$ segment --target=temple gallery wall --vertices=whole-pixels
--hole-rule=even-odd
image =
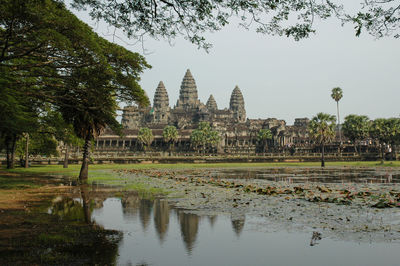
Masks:
[[[137,137],[140,128],[146,127],[151,129],[154,136],[154,141],[152,145],[153,150],[162,150],[165,145],[162,135],[163,129],[168,125],[174,125],[178,130],[178,140],[175,144],[176,151],[190,151],[192,148],[190,144],[190,136],[193,130],[197,128],[200,122],[208,122],[214,130],[220,134],[220,141],[217,148],[218,153],[245,152],[256,151],[257,135],[260,129],[269,129],[274,137],[268,141],[268,149],[277,150],[294,146],[298,147],[305,146],[308,141],[307,127],[309,118],[296,118],[293,125],[287,125],[285,121],[274,118],[258,119],[247,118],[244,98],[240,88],[236,85],[231,94],[229,108],[219,109],[216,101],[211,94],[205,104],[198,99],[198,94],[196,82],[188,68],[183,78],[179,93],[179,98],[174,107],[170,107],[168,92],[161,80],[156,89],[153,100],[153,106],[145,107],[130,105],[124,107],[122,115],[123,137],[118,136],[108,129],[98,137],[95,145],[97,150],[122,150],[133,151],[139,148]]]

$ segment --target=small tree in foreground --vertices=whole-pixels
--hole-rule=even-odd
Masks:
[[[163,131],[163,138],[166,143],[167,143],[169,152],[169,155],[171,155],[171,150],[173,145],[177,142],[178,138],[178,131],[175,126],[166,126]]]
[[[400,119],[396,118],[390,118],[388,119],[380,118],[374,120],[371,125],[370,130],[370,136],[375,139],[379,141],[380,148],[381,154],[381,162],[383,163],[385,159],[385,146],[389,144],[393,150],[395,148],[395,144],[399,143],[400,139]],[[392,152],[395,153],[395,151]]]
[[[262,152],[265,153],[267,149],[267,142],[270,138],[271,140],[273,136],[270,130],[268,129],[260,129],[257,136],[257,140],[262,149]]]
[[[146,151],[147,149],[152,143],[154,139],[154,137],[150,128],[145,127],[140,129],[138,133],[138,140],[141,145],[142,145],[144,150]]]
[[[204,133],[200,130],[196,129],[191,133],[190,140],[192,147],[198,152],[200,152],[202,148],[204,149],[206,141],[206,137]]]
[[[199,153],[202,148],[204,154],[205,153],[207,149],[213,149],[217,145],[220,140],[220,137],[218,132],[213,130],[208,122],[200,122],[198,128],[192,132],[191,137],[190,136],[191,143],[195,150],[199,151]]]
[[[370,122],[368,117],[364,115],[356,115],[353,114],[346,116],[343,125],[343,132],[344,136],[348,138],[354,145],[354,148],[356,152],[360,154],[361,150],[362,149],[357,149],[357,142],[359,142],[362,140],[366,139],[369,135]]]
[[[38,156],[36,155],[47,156],[58,156],[57,146],[57,142],[53,135],[47,133],[43,133],[35,132],[37,133],[26,134],[16,142],[16,153],[20,158],[20,162],[25,162],[22,166],[26,166],[30,155]],[[29,145],[29,149],[25,146]],[[29,140],[26,139],[29,138]]]
[[[331,142],[335,137],[335,128],[336,124],[335,123],[336,119],[335,116],[324,113],[319,113],[314,117],[313,117],[308,126],[308,130],[310,138],[320,145],[321,149],[321,167],[325,166],[324,150],[326,144]]]

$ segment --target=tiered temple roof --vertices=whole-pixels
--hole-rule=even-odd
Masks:
[[[196,107],[199,105],[198,95],[197,88],[195,81],[189,69],[187,69],[186,73],[182,81],[181,86],[179,98],[177,102],[177,107],[181,107],[185,109],[188,109]]]
[[[209,97],[208,102],[207,100],[206,106],[208,110],[218,110],[217,104],[212,94]]]
[[[156,89],[154,97],[153,104],[154,109],[168,109],[169,107],[169,99],[167,91],[165,88],[164,83],[161,81],[160,81],[157,88]]]
[[[234,112],[234,117],[240,121],[244,121],[246,118],[246,114],[244,100],[243,96],[238,86],[235,86],[235,87],[231,95],[230,101],[230,105],[229,109]]]

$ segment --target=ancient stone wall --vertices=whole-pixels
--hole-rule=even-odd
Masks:
[[[270,129],[273,135],[273,139],[268,140],[268,146],[272,149],[276,150],[280,147],[284,147],[293,145],[297,143],[305,143],[308,134],[306,128],[309,121],[307,118],[296,118],[294,126],[287,126],[285,121],[274,118],[260,119],[247,119],[244,98],[240,89],[237,85],[233,90],[230,99],[229,108],[219,109],[215,99],[212,94],[204,105],[198,98],[197,85],[189,69],[185,73],[182,81],[176,106],[170,108],[168,93],[164,84],[161,80],[156,89],[153,100],[153,107],[141,108],[134,106],[128,106],[123,109],[122,121],[123,127],[127,130],[138,130],[143,127],[148,127],[158,134],[156,137],[155,145],[161,145],[163,141],[161,132],[166,125],[173,125],[179,130],[179,134],[183,134],[179,147],[182,149],[190,149],[190,135],[193,130],[197,128],[199,122],[209,122],[213,129],[218,132],[221,138],[221,142],[218,148],[219,152],[229,152],[242,150],[255,151],[257,143],[257,135],[260,129]],[[135,143],[137,145],[135,141],[131,137],[129,144]]]

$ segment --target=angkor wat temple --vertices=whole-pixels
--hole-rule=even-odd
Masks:
[[[307,130],[308,118],[296,118],[294,125],[286,125],[285,121],[274,118],[260,119],[251,119],[246,117],[245,101],[240,88],[236,85],[231,94],[229,108],[219,109],[214,97],[210,95],[205,105],[199,100],[196,83],[190,71],[187,70],[180,87],[179,98],[175,106],[171,109],[167,90],[161,80],[154,94],[153,106],[143,107],[132,105],[123,108],[122,119],[122,124],[124,128],[124,137],[120,137],[107,130],[96,141],[96,150],[127,150],[134,151],[138,149],[137,135],[140,128],[147,127],[151,129],[154,136],[153,149],[161,151],[165,145],[162,135],[163,129],[168,125],[173,125],[178,129],[179,139],[175,146],[176,151],[191,151],[190,138],[191,132],[196,129],[199,123],[204,121],[209,122],[213,129],[219,132],[221,139],[218,149],[218,153],[255,152],[257,144],[257,135],[260,129],[269,129],[273,135],[273,139],[269,140],[268,146],[271,151],[278,151],[294,145],[298,147],[304,146],[308,141]]]

